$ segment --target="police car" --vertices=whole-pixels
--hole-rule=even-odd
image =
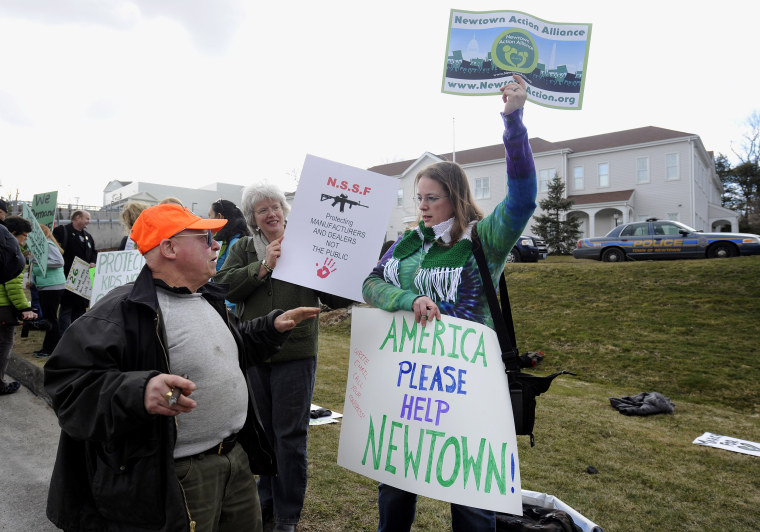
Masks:
[[[572,257],[579,259],[593,259],[608,262],[621,262],[627,259],[668,259],[691,258],[722,258],[760,254],[760,236],[755,234],[735,233],[703,233],[677,221],[663,220],[652,218],[644,222],[627,223],[616,227],[604,237],[585,238],[578,241]]]
[[[507,263],[522,262],[538,262],[539,259],[546,259],[548,254],[547,246],[543,240],[537,237],[522,235],[517,241],[507,258]]]

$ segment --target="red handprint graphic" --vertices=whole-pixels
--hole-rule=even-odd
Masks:
[[[329,276],[332,272],[336,271],[337,267],[335,265],[335,261],[330,258],[326,258],[322,267],[317,270],[317,275],[321,278],[325,278]],[[315,266],[319,266],[318,262]]]

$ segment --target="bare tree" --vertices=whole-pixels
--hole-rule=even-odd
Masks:
[[[733,148],[732,142],[732,150],[742,163],[752,163],[756,165],[760,164],[760,112],[755,109],[745,121],[747,130],[744,134],[741,142],[739,151]]]

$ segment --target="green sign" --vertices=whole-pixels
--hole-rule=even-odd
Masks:
[[[41,271],[43,276],[46,276],[47,265],[48,261],[48,250],[49,246],[47,238],[41,229],[37,219],[26,203],[23,203],[23,217],[31,222],[32,228],[32,232],[28,234],[27,246],[32,254]]]
[[[35,194],[34,194],[31,209],[40,225],[45,225],[52,230],[55,217],[55,210],[57,202],[57,191]]]

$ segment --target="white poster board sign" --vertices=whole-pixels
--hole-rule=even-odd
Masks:
[[[704,434],[693,441],[693,444],[703,445],[754,456],[760,457],[760,443],[740,439],[706,432]]]
[[[92,292],[92,283],[90,275],[90,265],[79,257],[75,257],[72,265],[66,280],[65,289],[75,293],[89,300]]]
[[[46,276],[47,265],[48,261],[49,246],[47,238],[43,232],[38,221],[32,211],[25,202],[23,205],[23,218],[27,219],[32,224],[32,232],[28,234],[27,246],[33,256],[41,271],[43,276]]]
[[[93,305],[114,288],[135,280],[145,264],[145,260],[142,254],[137,250],[105,252],[99,253],[96,265],[90,304]]]
[[[307,155],[287,225],[282,245],[282,256],[278,259],[273,278],[358,301],[364,301],[361,293],[363,281],[377,263],[388,225],[392,207],[397,195],[398,183],[396,179],[313,156]]]
[[[491,328],[469,321],[446,316],[423,327],[414,322],[414,313],[403,311],[392,313],[377,309],[354,308],[352,315],[351,351],[338,458],[339,465],[373,479],[407,491],[450,502],[502,512],[523,515],[517,444],[507,383],[497,337]]]

